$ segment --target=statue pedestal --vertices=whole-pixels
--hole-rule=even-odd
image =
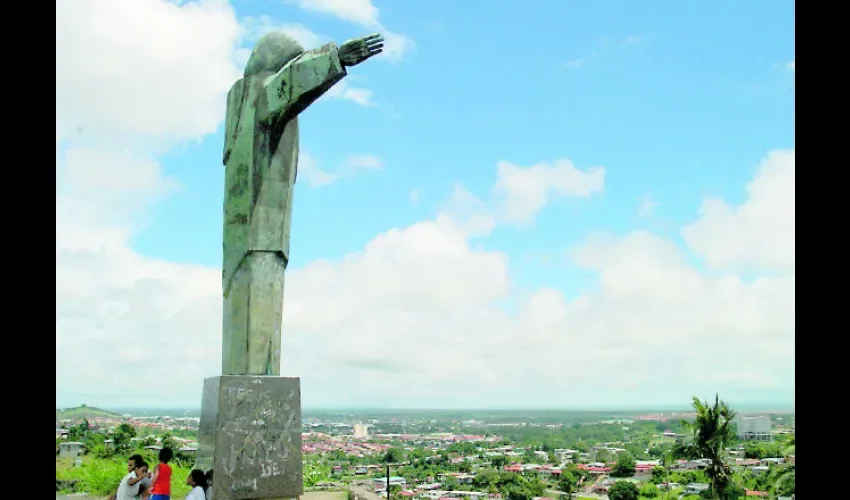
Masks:
[[[303,492],[301,434],[300,378],[246,375],[242,376],[219,376],[205,379],[204,384],[199,432],[198,459],[196,467],[205,471],[214,470],[212,493],[215,500],[251,500],[292,498],[300,496]]]

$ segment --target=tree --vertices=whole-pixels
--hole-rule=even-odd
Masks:
[[[719,499],[726,499],[731,480],[729,467],[723,463],[723,454],[727,445],[735,439],[732,425],[736,415],[727,404],[719,399],[719,395],[716,395],[715,403],[711,405],[707,402],[702,402],[694,395],[693,400],[693,406],[696,412],[696,417],[693,423],[687,424],[691,433],[690,442],[684,447],[683,451],[690,458],[700,458],[709,460],[710,464],[705,470],[710,482],[712,497]]]
[[[397,463],[403,461],[403,453],[400,449],[396,448],[388,448],[383,458],[383,463]]]
[[[515,487],[511,487],[505,491],[506,500],[532,500],[532,496],[526,491],[519,489]]]
[[[499,456],[493,456],[490,461],[492,466],[495,468],[500,468],[504,467],[507,463],[507,459],[506,457],[502,455],[497,455]]]
[[[114,449],[117,454],[124,454],[131,449],[131,444],[132,440],[137,434],[135,427],[127,423],[121,423],[114,431],[112,436]]]
[[[789,466],[775,471],[773,475],[773,485],[772,489],[777,496],[790,496],[795,494],[795,466]]]
[[[609,500],[639,500],[639,489],[634,483],[626,481],[617,481],[611,487],[608,492],[608,496]]]
[[[161,436],[160,441],[162,448],[170,448],[175,453],[179,448],[171,433],[166,432]]]
[[[616,477],[630,477],[635,474],[636,464],[632,455],[628,452],[621,452],[616,463],[611,472],[611,476]]]
[[[659,484],[665,482],[666,478],[666,468],[659,466],[655,466],[657,467],[653,467],[650,481],[654,484]]]
[[[558,489],[564,493],[568,499],[572,498],[573,494],[577,492],[578,478],[568,470],[563,470],[561,475],[558,481]]]
[[[639,489],[639,494],[641,498],[652,498],[656,497],[660,495],[660,491],[657,486],[648,482],[641,485]]]

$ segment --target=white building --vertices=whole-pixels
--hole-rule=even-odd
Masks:
[[[75,458],[82,454],[83,450],[83,443],[77,442],[65,442],[60,443],[60,447],[59,458]]]
[[[353,434],[355,439],[364,439],[362,440],[368,439],[368,425],[360,423],[356,423],[353,427]]]
[[[769,417],[765,416],[757,416],[755,417],[743,417],[738,420],[737,425],[737,434],[739,439],[746,440],[771,441],[771,422]]]

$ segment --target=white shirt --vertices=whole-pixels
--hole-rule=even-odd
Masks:
[[[139,481],[133,485],[129,485],[129,480],[137,478],[135,471],[134,471],[127,474],[120,483],[117,491],[116,500],[134,500],[139,491],[140,483]]]
[[[204,492],[203,488],[199,486],[195,486],[191,491],[186,498],[186,500],[206,500],[205,492]]]

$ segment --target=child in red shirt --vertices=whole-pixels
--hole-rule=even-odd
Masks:
[[[151,483],[150,494],[149,500],[170,500],[170,491],[172,470],[168,463],[173,456],[173,451],[169,448],[162,448],[159,453],[159,463],[154,469],[153,475]]]

